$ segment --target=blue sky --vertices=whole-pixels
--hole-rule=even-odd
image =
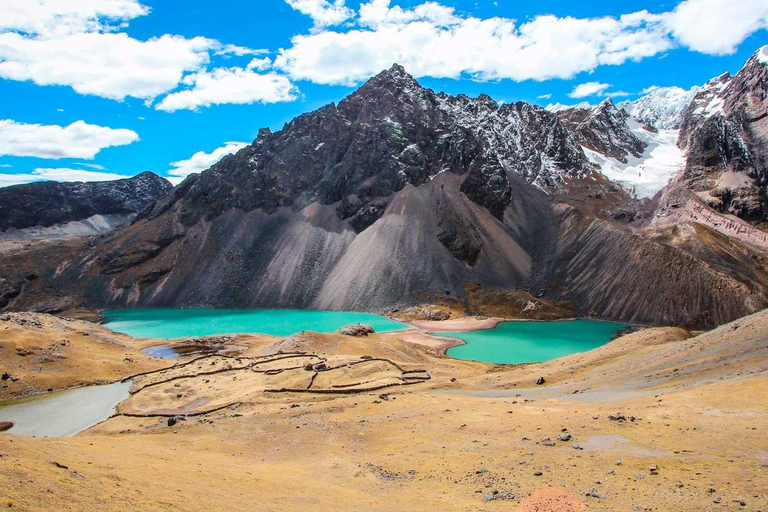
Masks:
[[[617,100],[631,99],[648,86],[692,87],[725,71],[736,72],[755,50],[768,43],[768,3],[763,0],[711,0],[610,2],[449,0],[430,2],[403,0],[217,0],[0,0],[0,159],[0,186],[44,178],[67,180],[112,178],[150,171],[179,179],[187,172],[201,170],[242,143],[253,141],[260,126],[278,129],[294,116],[343,98],[374,73],[398,61],[427,87],[453,94],[488,94],[500,102],[527,101],[535,104],[597,102],[609,94]],[[595,82],[603,93],[582,98],[571,97],[578,85]]]

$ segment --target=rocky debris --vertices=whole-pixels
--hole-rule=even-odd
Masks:
[[[185,416],[177,415],[176,416],[170,417],[167,420],[167,427],[171,427],[175,425],[180,421],[186,421],[187,418]]]
[[[625,415],[620,413],[615,413],[617,414],[610,414],[607,418],[611,421],[624,422],[628,421]]]
[[[605,499],[605,497],[596,490],[594,489],[593,489],[584,494],[588,497],[590,497],[598,499]]]
[[[371,463],[366,463],[365,467],[380,478],[387,481],[411,480],[415,471],[412,475],[409,470],[409,474],[404,475],[394,472],[386,470],[382,467]]]
[[[63,469],[68,470],[69,468],[68,466],[55,461],[50,461],[51,464],[60,469]]]
[[[0,422],[0,432],[6,431],[10,429],[14,426],[14,422],[2,421],[4,422]]]
[[[539,377],[536,382],[536,385],[544,385],[546,382],[545,378],[542,376],[543,377]]]
[[[572,437],[570,433],[566,432],[560,434],[557,438],[558,441],[564,442],[568,442],[572,440]]]
[[[338,331],[339,333],[344,335],[358,337],[363,337],[376,332],[370,325],[364,324],[353,324],[342,327]]]
[[[1,376],[0,377],[1,380],[4,381],[8,380],[12,377],[11,376],[8,372],[3,372]]]
[[[422,305],[406,308],[398,311],[396,318],[408,321],[444,321],[451,318],[451,313],[449,309],[434,305]]]
[[[166,180],[148,171],[129,179],[100,182],[71,182],[63,183],[51,181],[18,185],[0,188],[0,232],[12,229],[21,229],[37,226],[47,227],[68,222],[82,220],[97,215],[138,214],[150,204],[169,193],[173,186]]]
[[[517,501],[518,499],[515,493],[501,489],[499,490],[494,490],[491,492],[483,495],[483,502],[498,501]]]

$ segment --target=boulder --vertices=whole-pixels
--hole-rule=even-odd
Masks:
[[[376,331],[369,325],[365,324],[353,324],[342,327],[338,332],[343,335],[359,337],[368,336]]]

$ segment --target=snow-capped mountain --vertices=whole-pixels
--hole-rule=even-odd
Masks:
[[[564,124],[582,146],[625,163],[630,156],[640,157],[646,145],[634,134],[627,124],[628,115],[623,111],[618,109],[610,98],[605,100],[595,107],[587,108],[578,107],[562,110],[557,115]]]
[[[422,301],[426,293],[461,298],[468,282],[495,290],[523,289],[574,304],[580,313],[634,322],[714,325],[768,306],[768,278],[763,264],[745,244],[768,244],[758,233],[745,238],[737,218],[724,238],[700,235],[689,222],[708,222],[709,228],[724,217],[699,203],[701,215],[652,225],[657,201],[634,201],[624,189],[648,198],[674,177],[685,193],[693,195],[679,176],[685,160],[675,145],[675,131],[656,130],[633,119],[608,100],[594,107],[562,109],[557,114],[525,103],[499,105],[489,97],[448,96],[424,88],[400,66],[393,66],[338,103],[298,116],[278,131],[260,130],[256,141],[201,173],[190,176],[128,225],[91,243],[73,244],[67,254],[51,258],[49,253],[31,251],[20,261],[0,254],[0,284],[7,283],[8,308],[48,308],[63,293],[75,303],[92,307],[273,307],[379,311]],[[763,120],[754,109],[761,95],[730,96],[730,86],[723,90],[723,114],[759,128]],[[34,281],[24,280],[29,264],[41,269]],[[759,83],[745,76],[743,86],[759,92]],[[693,145],[699,144],[698,128],[693,126]]]
[[[695,86],[688,90],[678,87],[667,87],[657,88],[639,99],[621,102],[617,106],[625,111],[634,118],[642,122],[647,123],[660,130],[680,130],[687,109],[694,97],[702,87]]]
[[[696,193],[699,199],[719,212],[731,214],[748,220],[763,221],[768,220],[768,199],[766,195],[768,183],[768,65],[768,45],[757,51],[736,75],[723,74],[709,81],[696,95],[687,110],[678,143],[688,154],[685,171],[681,178],[683,185]]]
[[[591,110],[595,106],[586,101],[577,104],[567,105],[559,103],[549,104],[544,109],[553,113],[557,113],[563,111],[574,109],[582,109]]]

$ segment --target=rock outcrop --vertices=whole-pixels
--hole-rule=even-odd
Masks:
[[[697,94],[688,109],[680,134],[679,145],[687,151],[688,159],[681,181],[686,188],[694,192],[702,202],[721,213],[734,215],[746,220],[760,222],[768,220],[768,198],[766,194],[768,183],[768,45],[755,53],[734,77],[726,73],[708,82]]]

